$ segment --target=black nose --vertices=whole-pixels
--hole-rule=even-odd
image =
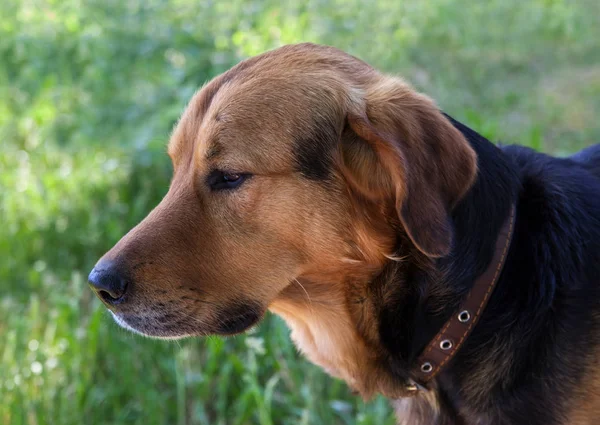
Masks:
[[[128,283],[122,274],[113,263],[100,261],[91,272],[88,277],[89,284],[99,297],[108,305],[114,305],[122,303],[128,288]]]

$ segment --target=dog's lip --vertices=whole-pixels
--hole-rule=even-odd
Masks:
[[[109,310],[113,317],[116,323],[123,328],[140,335],[145,335],[143,332],[139,331],[127,323],[126,320],[116,313],[111,310]]]
[[[200,318],[196,319],[189,313],[182,317],[181,312],[166,311],[163,309],[132,312],[109,311],[118,325],[123,328],[136,334],[157,339],[178,339],[195,336],[199,337],[210,335],[230,336],[243,333],[258,324],[264,316],[266,309],[251,309],[240,312],[233,311],[231,316],[204,323]],[[190,319],[182,325],[181,319]]]
[[[150,327],[157,332],[151,332],[143,331],[139,329],[128,323],[126,318],[121,316],[117,313],[110,311],[116,323],[123,328],[136,334],[142,336],[156,339],[169,340],[175,340],[182,339],[187,337],[196,336],[202,336],[205,334],[201,332],[196,332],[193,334],[185,333],[177,334],[173,334],[161,333],[160,328],[154,326]],[[139,315],[141,316],[136,317],[143,317],[143,315]]]

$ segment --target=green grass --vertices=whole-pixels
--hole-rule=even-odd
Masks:
[[[88,288],[84,277],[97,259],[160,200],[167,189],[171,170],[164,149],[171,127],[194,91],[205,81],[245,57],[289,42],[312,41],[336,45],[387,71],[401,75],[437,100],[445,111],[496,141],[528,145],[547,152],[563,155],[600,140],[600,3],[594,0],[569,1],[549,0],[493,0],[482,2],[391,0],[374,2],[367,7],[359,0],[295,2],[283,7],[276,0],[216,2],[150,0],[145,1],[5,0],[0,8],[0,424],[178,424],[394,424],[391,410],[381,397],[366,404],[351,395],[343,383],[328,377],[297,354],[280,319],[270,317],[248,336],[165,342],[143,339],[118,328]]]

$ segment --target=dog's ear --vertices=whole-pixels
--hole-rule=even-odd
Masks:
[[[352,187],[364,196],[372,200],[389,199],[393,201],[400,220],[408,235],[417,248],[429,257],[440,257],[449,254],[452,246],[453,230],[449,214],[453,207],[465,194],[474,182],[477,171],[477,159],[474,151],[463,136],[444,116],[430,99],[416,92],[401,80],[389,77],[383,77],[363,91],[363,99],[353,105],[347,116],[347,125],[342,135],[341,148],[344,174]]]

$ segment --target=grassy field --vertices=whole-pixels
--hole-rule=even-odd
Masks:
[[[528,145],[546,152],[566,154],[600,139],[600,1],[498,0],[475,2],[444,0],[390,0],[365,3],[361,0],[299,1],[284,7],[279,1],[107,0],[3,0],[0,13],[0,423],[37,425],[122,424],[224,424],[390,425],[395,422],[385,399],[365,403],[351,396],[343,383],[329,378],[297,354],[281,321],[272,316],[249,335],[230,339],[210,338],[169,343],[144,339],[119,329],[87,288],[86,277],[95,260],[151,209],[167,190],[171,169],[164,149],[170,129],[190,96],[203,82],[246,57],[289,42],[312,41],[338,46],[389,72],[400,74],[437,100],[443,109],[493,140]]]

